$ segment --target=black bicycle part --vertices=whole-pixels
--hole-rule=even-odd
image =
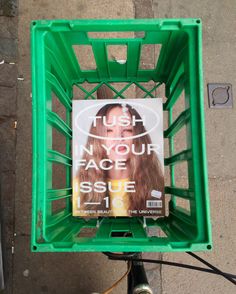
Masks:
[[[148,294],[152,293],[151,288],[150,288],[146,274],[145,268],[144,267],[143,262],[139,261],[131,260],[131,269],[129,273],[127,281],[128,285],[127,290],[128,291],[127,294],[134,294],[139,293]],[[134,257],[138,259],[140,259],[142,258],[142,254],[140,253],[136,253]],[[149,291],[147,290],[150,289]]]

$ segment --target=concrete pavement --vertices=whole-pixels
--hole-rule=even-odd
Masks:
[[[0,16],[0,22],[8,25],[7,30],[3,31],[0,25],[0,34],[7,38],[8,46],[12,49],[7,52],[6,47],[0,46],[6,51],[0,51],[1,57],[7,53],[11,55],[10,60],[18,60],[18,77],[23,76],[24,80],[18,80],[16,101],[16,67],[6,69],[13,71],[10,75],[11,79],[5,77],[5,83],[13,81],[10,86],[0,91],[12,91],[1,96],[0,105],[5,107],[4,113],[9,112],[10,117],[4,132],[5,146],[1,150],[11,147],[11,162],[6,162],[4,172],[1,195],[12,195],[7,199],[8,208],[4,213],[8,221],[9,245],[13,238],[15,251],[12,262],[11,247],[7,246],[8,261],[12,268],[8,267],[8,285],[5,293],[19,294],[24,293],[79,293],[84,294],[102,291],[111,285],[126,269],[125,263],[111,262],[98,253],[64,254],[30,254],[30,247],[31,181],[31,87],[30,62],[29,24],[32,19],[52,19],[101,18],[174,18],[187,17],[202,18],[203,26],[203,53],[206,129],[208,157],[209,185],[211,200],[211,212],[214,247],[213,251],[198,254],[229,273],[234,271],[236,267],[235,250],[236,246],[235,229],[235,210],[236,206],[234,200],[236,188],[236,160],[234,153],[236,142],[235,128],[236,122],[235,109],[215,110],[208,108],[206,86],[210,82],[230,82],[233,86],[233,92],[236,85],[235,69],[236,59],[235,51],[236,47],[235,21],[236,7],[234,0],[219,1],[201,0],[193,2],[185,0],[126,0],[114,1],[103,0],[99,1],[91,0],[70,1],[22,0],[19,4],[18,31],[18,59],[16,52],[16,19]],[[207,293],[212,294],[224,293],[231,294],[235,293],[233,286],[222,278],[213,275],[163,266],[156,269],[156,276],[150,275],[155,284],[155,293],[170,294]],[[200,265],[184,253],[166,254],[161,257],[166,260],[171,260]],[[125,293],[126,285],[124,281],[113,293]],[[15,146],[15,134],[14,123],[17,114],[17,141]],[[9,178],[14,184],[16,172],[16,194],[13,186],[9,185]],[[5,96],[12,98],[12,103],[7,107]],[[147,55],[145,63],[152,63],[154,58]],[[184,174],[179,174],[181,180],[185,181]],[[15,149],[16,147],[16,168],[15,165]],[[153,255],[158,258],[159,254]]]

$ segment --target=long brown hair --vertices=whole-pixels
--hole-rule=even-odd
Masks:
[[[156,153],[153,151],[149,154],[145,153],[141,155],[130,154],[130,171],[129,180],[135,182],[135,188],[136,192],[129,193],[129,201],[130,205],[129,210],[138,210],[146,208],[146,200],[151,198],[151,191],[156,190],[161,191],[163,196],[164,188],[164,179],[162,169]],[[92,144],[93,148],[93,156],[85,152],[83,158],[87,163],[90,159],[94,159],[95,163],[99,166],[99,162],[103,159],[107,157],[105,150],[101,145],[101,139],[99,139],[89,136],[86,146],[87,150]],[[108,179],[106,171],[99,169],[86,170],[84,166],[80,168],[78,176],[80,182],[89,182],[93,184],[98,181],[107,182]],[[102,199],[110,193],[97,193],[93,191],[90,193],[80,193],[81,201],[81,205],[85,202],[101,202],[101,205],[97,205],[94,207],[91,205],[84,205],[83,209],[93,210],[105,209],[105,201]],[[142,152],[142,145],[145,145],[145,150],[147,150],[147,146],[152,143],[150,136],[147,134],[141,137],[135,138],[134,137],[133,142],[136,153]],[[96,126],[92,125],[90,129],[90,134],[106,137],[106,128],[99,119]],[[103,106],[97,113],[96,116],[100,116],[102,117],[107,116],[110,110],[116,107],[120,107],[121,109],[123,103],[114,103]],[[137,122],[133,128],[133,136],[146,132],[145,128],[141,122]],[[131,117],[135,117],[136,120],[141,120],[141,116],[139,114],[134,108],[127,104],[125,104]]]

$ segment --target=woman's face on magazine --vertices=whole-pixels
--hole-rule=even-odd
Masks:
[[[104,142],[107,147],[111,150],[108,156],[108,158],[114,161],[121,159],[125,160],[129,160],[131,147],[133,140],[127,138],[133,136],[133,128],[131,120],[131,116],[127,108],[115,107],[108,112],[106,119],[107,124],[106,129],[106,136],[108,139]],[[119,140],[114,140],[111,138],[119,138]]]

